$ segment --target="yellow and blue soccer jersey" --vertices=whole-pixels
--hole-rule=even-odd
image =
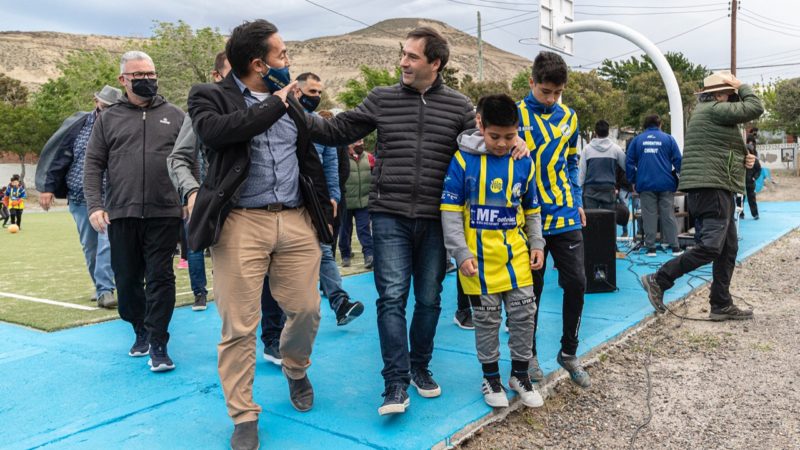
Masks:
[[[462,212],[464,220],[464,230],[467,246],[472,254],[477,257],[478,277],[459,277],[465,293],[471,295],[492,294],[532,285],[529,252],[524,227],[526,214],[538,213],[540,209],[536,191],[533,161],[529,158],[514,160],[509,154],[501,157],[488,154],[473,154],[457,151],[452,160],[445,178],[441,206],[442,211]]]
[[[519,136],[525,140],[537,168],[536,181],[542,212],[543,235],[552,235],[582,228],[578,208],[582,206],[582,193],[578,182],[579,170],[579,157],[577,149],[578,131],[578,121],[575,112],[561,103],[548,107],[537,101],[531,93],[518,103],[520,119]]]

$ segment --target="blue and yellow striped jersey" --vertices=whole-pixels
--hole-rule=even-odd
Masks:
[[[530,267],[530,259],[524,227],[526,215],[540,212],[537,196],[533,161],[529,158],[515,160],[509,155],[500,157],[489,154],[478,155],[457,151],[452,159],[445,179],[440,210],[463,213],[465,235],[468,248],[476,257],[478,268],[478,277],[459,277],[465,293],[470,295],[493,294],[533,285]]]
[[[536,181],[542,212],[543,235],[552,235],[582,228],[578,208],[582,206],[582,193],[578,182],[579,170],[579,157],[577,149],[578,133],[578,120],[574,111],[562,104],[558,104],[548,107],[537,101],[531,92],[518,105],[520,119],[519,136],[525,140],[537,168]]]

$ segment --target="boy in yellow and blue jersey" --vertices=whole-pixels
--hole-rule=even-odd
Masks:
[[[472,306],[477,351],[483,370],[482,390],[486,403],[493,407],[509,406],[499,373],[499,329],[502,321],[501,312],[504,302],[508,318],[512,369],[509,384],[526,406],[537,407],[543,405],[543,399],[533,386],[528,373],[528,365],[532,355],[530,343],[533,338],[536,305],[533,296],[533,278],[530,270],[541,268],[544,257],[539,204],[537,199],[534,164],[530,158],[515,160],[511,155],[517,133],[518,116],[515,102],[507,95],[491,95],[480,99],[477,109],[479,129],[466,131],[459,137],[459,150],[454,155],[445,178],[441,206],[445,245],[457,261],[461,274],[459,281]]]
[[[563,328],[560,351],[557,356],[557,362],[568,371],[574,383],[585,388],[590,386],[590,377],[582,367],[576,356],[578,345],[578,333],[583,309],[586,280],[584,268],[584,255],[582,229],[586,222],[582,206],[582,194],[579,183],[578,120],[574,110],[557,102],[567,85],[568,71],[566,63],[558,54],[551,52],[540,52],[535,58],[529,83],[532,91],[519,103],[519,136],[524,139],[536,166],[536,183],[540,199],[546,255],[551,253],[558,271],[559,283],[563,290]],[[540,302],[545,271],[543,267],[533,273],[537,309]],[[531,377],[538,382],[543,376],[536,357],[535,330],[532,348],[533,356],[531,363]]]

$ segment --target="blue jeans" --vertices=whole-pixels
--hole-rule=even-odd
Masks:
[[[87,208],[85,204],[78,205],[70,202],[68,208],[76,224],[80,241],[84,254],[87,268],[92,279],[98,297],[107,292],[113,292],[115,288],[113,271],[111,265],[111,256],[108,235],[97,233],[90,224]]]
[[[446,265],[446,254],[440,220],[410,219],[395,215],[375,212],[372,217],[374,252],[374,277],[379,297],[377,301],[377,316],[381,350],[384,366],[382,373],[386,385],[399,382],[409,385],[411,368],[427,369],[432,356],[434,338],[441,310],[441,294]],[[406,307],[411,287],[412,276],[415,302],[410,330],[407,326]]]
[[[365,258],[369,256],[373,256],[373,241],[370,228],[370,218],[367,208],[360,208],[356,209],[347,209],[344,213],[342,218],[343,222],[340,229],[339,242],[339,248],[343,258],[348,258],[352,256],[352,249],[351,245],[353,226],[353,219],[355,219],[357,236],[362,248],[362,252]]]
[[[322,255],[320,267],[320,282],[323,294],[327,297],[332,310],[336,312],[341,304],[350,297],[343,288],[341,277],[333,255],[331,245],[321,244]],[[286,318],[269,290],[269,276],[265,280],[261,298],[262,316],[262,340],[266,346],[271,342],[279,340]]]
[[[204,250],[194,251],[189,247],[187,245],[187,261],[189,268],[190,285],[194,295],[207,295],[207,280],[205,268]],[[184,220],[184,226],[188,236],[188,224]]]

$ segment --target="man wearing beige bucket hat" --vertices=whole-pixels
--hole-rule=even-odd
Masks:
[[[679,190],[687,192],[689,212],[695,220],[695,246],[683,254],[665,263],[656,273],[642,276],[642,282],[651,303],[658,313],[667,311],[663,301],[664,291],[672,287],[676,279],[708,263],[713,263],[713,278],[710,291],[710,319],[717,321],[753,319],[753,311],[740,309],[733,302],[729,289],[738,250],[738,236],[734,222],[735,194],[745,192],[745,169],[754,167],[756,156],[748,154],[739,126],[760,117],[764,110],[762,103],[750,86],[743,84],[727,70],[713,73],[704,79],[704,88],[697,93],[698,101],[687,126]]]
[[[95,109],[90,112],[79,112],[67,119],[44,147],[39,166],[44,170],[37,171],[36,186],[41,193],[39,197],[40,206],[45,210],[49,210],[56,198],[67,198],[69,210],[76,224],[88,271],[95,287],[94,297],[99,307],[112,308],[116,306],[114,275],[111,267],[109,242],[106,235],[97,233],[91,226],[83,190],[83,175],[85,150],[98,116],[102,110],[118,102],[122,96],[122,90],[107,85],[94,94]]]

